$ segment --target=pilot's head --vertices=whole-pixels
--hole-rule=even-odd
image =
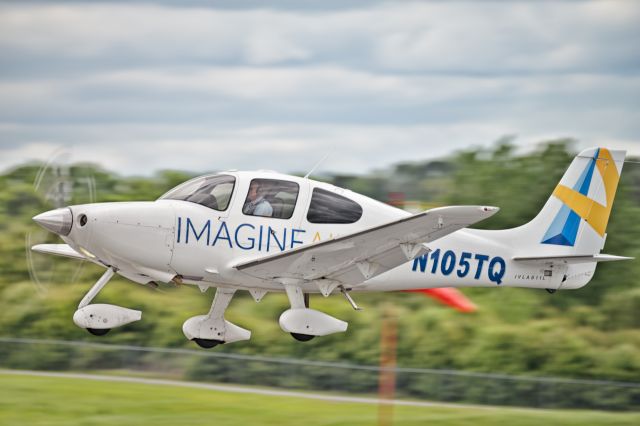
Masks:
[[[255,181],[253,181],[250,186],[248,196],[249,201],[254,201],[260,197],[263,196],[264,192],[264,188],[259,182]]]

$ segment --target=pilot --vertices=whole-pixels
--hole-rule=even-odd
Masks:
[[[269,217],[273,216],[273,209],[271,205],[264,197],[264,189],[259,182],[255,181],[251,183],[245,204],[243,207],[243,213],[249,215]]]

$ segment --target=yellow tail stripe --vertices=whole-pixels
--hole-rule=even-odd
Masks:
[[[600,236],[604,236],[612,208],[619,180],[619,174],[611,153],[606,148],[601,148],[597,159],[596,164],[604,183],[605,190],[606,206],[605,206],[570,188],[560,184],[556,188],[552,194],[564,203],[589,224]]]

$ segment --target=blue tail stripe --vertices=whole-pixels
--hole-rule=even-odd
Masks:
[[[542,240],[542,244],[550,244],[571,246],[575,245],[577,234],[581,220],[578,214],[571,210],[568,206],[563,204],[560,210],[549,227]],[[592,179],[596,160],[599,154],[599,149],[598,149],[581,174],[573,188],[583,195],[588,196],[588,194]]]
[[[599,152],[599,148],[595,154],[594,158],[590,160],[588,165],[583,172],[577,182],[573,189],[579,192],[587,197],[596,163],[595,158],[598,158]]]
[[[545,244],[551,244],[573,246],[575,242],[580,223],[580,217],[567,206],[563,205],[562,207],[544,236],[542,243]]]
[[[548,229],[544,236],[543,240],[546,240],[556,235],[561,234],[564,227],[564,225],[568,218],[571,211],[567,206],[563,205],[551,224]]]
[[[567,246],[573,246],[573,244],[565,238],[562,234],[559,234],[547,240],[541,242],[544,244],[562,245]]]

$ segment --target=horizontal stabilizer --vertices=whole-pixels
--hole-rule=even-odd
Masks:
[[[595,255],[570,255],[548,256],[518,257],[513,257],[513,261],[548,263],[554,263],[577,264],[583,263],[604,262],[627,260],[635,259],[632,257],[627,257],[604,254],[597,254]]]
[[[50,254],[76,259],[82,260],[86,260],[86,257],[76,251],[67,244],[39,244],[32,247],[31,250],[37,252],[46,254]]]

